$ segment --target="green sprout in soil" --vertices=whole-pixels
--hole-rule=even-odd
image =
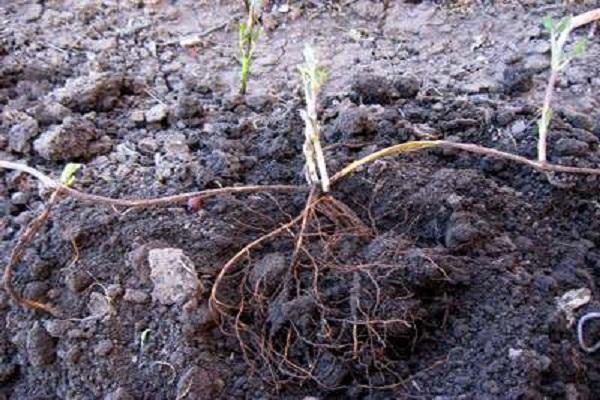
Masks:
[[[248,17],[246,22],[241,22],[239,28],[239,42],[241,57],[240,95],[246,94],[248,81],[251,70],[252,59],[256,45],[260,35],[261,31],[258,21],[262,6],[262,0],[249,0],[245,2],[248,13]]]
[[[574,58],[582,56],[585,53],[587,44],[585,39],[580,39],[576,44],[571,52],[565,54],[564,47],[571,31],[576,27],[571,16],[563,18],[557,23],[549,16],[543,20],[544,27],[549,31],[551,46],[551,74],[546,88],[544,100],[540,119],[538,121],[539,134],[538,145],[538,161],[544,164],[547,160],[547,137],[552,115],[552,110],[551,105],[554,89],[560,72],[564,70]]]
[[[302,79],[304,90],[306,106],[306,110],[299,111],[305,123],[305,141],[303,149],[306,162],[306,178],[310,186],[320,183],[323,192],[326,193],[329,191],[330,182],[326,167],[325,159],[320,141],[320,128],[317,116],[317,97],[327,77],[327,72],[319,63],[315,52],[312,47],[307,45],[304,50],[305,63],[298,67]]]

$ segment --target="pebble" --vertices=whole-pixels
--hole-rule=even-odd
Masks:
[[[553,149],[558,155],[563,156],[582,156],[586,154],[589,150],[589,146],[587,143],[580,140],[568,138],[562,138],[557,141],[553,147]]]
[[[134,303],[139,304],[147,303],[150,299],[150,296],[142,290],[130,289],[129,288],[125,290],[125,293],[123,297],[123,300]]]
[[[29,332],[28,331],[26,342],[26,349],[29,362],[35,367],[47,365],[53,363],[56,357],[55,341],[42,326],[37,321]]]
[[[147,122],[152,123],[158,123],[163,121],[167,118],[168,114],[168,107],[162,104],[158,104],[149,110],[145,112],[145,118]]]
[[[104,398],[104,400],[133,400],[133,397],[127,392],[125,388],[119,387],[114,391],[110,393],[107,394]]]
[[[11,150],[20,153],[25,153],[29,151],[31,147],[31,139],[38,135],[39,131],[38,121],[30,117],[26,117],[24,120],[12,126],[8,133],[8,142]]]
[[[16,192],[11,195],[11,203],[15,205],[26,205],[30,197],[28,193],[20,192]]]
[[[88,287],[93,281],[93,278],[87,273],[83,271],[76,270],[69,272],[65,278],[65,282],[68,288],[72,291],[77,293],[82,291]]]
[[[191,260],[183,253],[183,250],[175,248],[161,248],[159,249],[153,249],[148,252],[148,260],[150,267],[150,276],[154,286],[152,295],[155,300],[164,305],[169,305],[186,300],[203,289],[202,285],[198,279],[195,271],[195,267]]]

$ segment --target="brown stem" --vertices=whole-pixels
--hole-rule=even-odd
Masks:
[[[577,16],[572,19],[572,30],[582,26],[587,24],[596,20],[600,20],[600,8],[598,8],[593,10],[586,12]]]
[[[145,199],[119,199],[86,193],[74,189],[54,180],[48,176],[37,170],[26,165],[0,160],[0,168],[22,171],[33,176],[42,182],[43,185],[47,187],[61,190],[61,194],[67,195],[84,202],[101,205],[135,208],[164,207],[184,203],[190,199],[195,198],[206,198],[228,194],[260,192],[304,192],[310,189],[306,186],[282,185],[256,185],[210,189],[202,191],[185,193],[169,196]]]
[[[27,247],[33,239],[36,234],[48,220],[52,207],[57,203],[60,196],[61,189],[58,189],[53,192],[42,213],[30,222],[19,239],[17,244],[11,253],[10,259],[4,270],[3,279],[3,285],[6,291],[16,303],[29,308],[43,311],[55,316],[59,314],[55,308],[49,305],[25,298],[15,290],[12,284],[13,268],[19,263],[23,256]]]

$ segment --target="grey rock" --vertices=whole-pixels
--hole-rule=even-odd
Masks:
[[[192,365],[187,371],[183,373],[177,384],[177,397],[179,397],[186,393],[188,398],[200,400],[211,400],[217,398],[224,387],[224,383],[216,369],[211,370]]]
[[[129,117],[131,121],[135,122],[136,123],[143,123],[145,120],[145,115],[144,111],[140,110],[135,110],[133,111],[132,111]]]
[[[40,124],[44,125],[61,124],[65,118],[73,114],[71,110],[63,105],[56,101],[48,100],[28,110],[31,115],[35,115],[36,118]]]
[[[11,203],[17,205],[26,205],[29,199],[29,194],[22,192],[16,192],[11,195]]]
[[[349,107],[339,112],[339,113],[333,124],[333,132],[336,134],[346,138],[354,138],[358,136],[366,136],[374,133],[377,127],[375,123],[372,119],[367,109],[363,107]]]
[[[359,97],[355,100],[361,101],[365,104],[388,104],[393,97],[395,89],[393,83],[386,77],[377,75],[361,74],[354,78],[351,89],[356,97]]]
[[[33,366],[37,367],[47,365],[53,363],[56,357],[55,341],[41,325],[36,322],[31,330],[28,332],[26,342],[26,349],[29,361]]]
[[[24,22],[33,22],[37,20],[42,16],[43,10],[43,5],[40,3],[35,3],[31,2],[33,3],[27,5],[22,9],[20,17]]]
[[[116,390],[112,392],[107,394],[104,398],[104,400],[133,400],[133,398],[126,390],[126,389],[120,387],[116,389]]]
[[[199,306],[197,300],[193,299],[184,305],[183,310],[182,318],[184,333],[188,336],[192,337],[199,333],[204,332],[216,326],[219,317],[210,309],[207,302],[205,302]]]
[[[93,281],[92,277],[87,273],[83,271],[75,270],[67,274],[65,278],[66,284],[69,289],[74,292],[80,292],[87,288]]]
[[[39,126],[37,121],[31,117],[27,117],[22,121],[12,126],[8,134],[9,147],[13,151],[20,153],[27,153],[31,148],[31,140],[39,134]]]
[[[110,284],[109,286],[108,284],[106,291],[106,295],[112,299],[113,299],[123,294],[123,289],[121,285],[119,284]]]
[[[587,143],[576,139],[566,138],[560,138],[555,144],[553,148],[556,153],[561,156],[583,156],[589,151],[589,147]]]
[[[533,79],[534,71],[528,68],[525,68],[519,65],[510,65],[503,71],[502,82],[505,92],[509,94],[529,92],[533,85]]]
[[[550,59],[548,56],[541,54],[532,54],[525,58],[524,63],[525,68],[537,73],[545,70],[550,67]]]
[[[25,287],[24,293],[25,297],[30,299],[39,301],[44,299],[47,293],[50,288],[49,282],[39,281],[34,281],[28,283]]]
[[[267,95],[250,95],[245,98],[245,102],[248,107],[255,112],[259,112],[269,108],[276,100],[273,96]]]
[[[148,302],[150,298],[148,294],[141,290],[131,289],[126,289],[123,298],[123,300],[134,303],[139,304],[147,303]]]
[[[68,161],[79,158],[89,158],[97,153],[91,144],[98,138],[95,126],[89,120],[82,118],[67,117],[61,125],[52,126],[34,141],[34,148],[39,155],[48,160],[61,161]]]
[[[595,123],[591,117],[585,114],[580,113],[573,111],[563,111],[562,114],[565,119],[575,128],[583,129],[590,132],[594,130]]]
[[[185,255],[181,249],[173,248],[151,249],[148,254],[148,260],[150,268],[150,277],[154,285],[152,295],[155,300],[164,305],[170,305],[175,303],[182,302],[186,300],[203,289],[202,285],[196,275],[195,267],[190,259]]]
[[[395,79],[393,83],[394,87],[401,98],[414,98],[418,93],[420,89],[421,84],[417,78],[409,76],[402,76]]]
[[[109,300],[106,296],[98,292],[91,292],[88,302],[87,307],[90,313],[90,316],[98,318],[102,317],[110,313],[111,307]]]
[[[158,104],[153,107],[149,110],[145,112],[145,118],[147,122],[152,123],[158,123],[164,121],[168,116],[169,110],[167,106],[162,104]]]
[[[48,333],[51,337],[59,338],[65,335],[67,331],[73,327],[73,322],[68,320],[63,320],[53,319],[44,321],[44,327]]]
[[[121,90],[124,85],[124,76],[117,73],[105,72],[103,73],[93,73],[89,75],[68,80],[65,86],[52,92],[50,97],[72,110],[83,113],[95,110],[98,111],[110,111],[116,104],[120,95]]]

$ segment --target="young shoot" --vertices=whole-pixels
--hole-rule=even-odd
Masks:
[[[552,110],[551,105],[554,89],[559,73],[566,68],[573,59],[584,54],[586,49],[586,40],[582,39],[578,41],[571,52],[565,54],[564,47],[571,31],[578,26],[573,23],[573,17],[569,16],[562,19],[557,23],[549,16],[543,20],[544,27],[549,31],[551,46],[551,74],[547,85],[540,119],[538,121],[539,138],[538,141],[538,161],[544,164],[547,160],[547,137],[552,115]]]
[[[262,6],[262,0],[247,0],[245,2],[248,13],[247,22],[240,22],[239,33],[239,43],[241,55],[241,67],[240,86],[239,90],[242,95],[246,94],[248,81],[251,70],[252,59],[255,48],[260,35],[260,27],[258,24],[258,18],[259,18]]]
[[[327,77],[327,73],[324,67],[320,66],[315,51],[311,46],[307,45],[304,50],[304,55],[305,63],[298,66],[304,89],[306,109],[299,112],[305,123],[305,142],[303,148],[304,155],[306,159],[306,178],[310,186],[320,183],[323,192],[326,193],[329,191],[330,182],[320,141],[320,128],[317,117],[317,97]]]

